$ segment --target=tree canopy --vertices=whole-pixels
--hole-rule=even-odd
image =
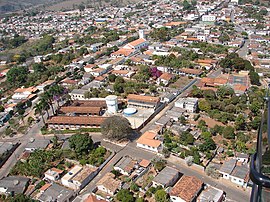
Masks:
[[[125,189],[121,189],[117,194],[116,196],[117,200],[121,201],[122,202],[133,202],[135,201],[135,197],[134,199],[133,195],[129,190]]]
[[[155,201],[158,202],[169,202],[170,200],[169,196],[166,192],[165,190],[161,189],[162,190],[157,190],[155,194]]]
[[[125,118],[120,116],[116,116],[116,115],[108,118],[102,123],[101,128],[101,132],[106,138],[117,141],[125,139],[129,136],[132,131],[130,122]]]
[[[93,141],[90,135],[88,134],[75,134],[69,138],[69,145],[71,149],[72,149],[78,154],[82,155],[83,153],[88,154],[91,149],[93,149]]]

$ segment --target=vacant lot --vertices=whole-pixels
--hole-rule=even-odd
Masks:
[[[170,84],[169,88],[170,87],[173,88],[180,89],[184,88],[187,84],[191,82],[193,79],[189,79],[188,77],[184,76],[180,76],[180,78],[174,83]]]

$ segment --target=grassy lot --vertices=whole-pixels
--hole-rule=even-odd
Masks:
[[[182,89],[184,87],[194,79],[189,79],[188,77],[184,76],[180,76],[180,77],[176,82],[169,85],[169,87],[178,89]]]

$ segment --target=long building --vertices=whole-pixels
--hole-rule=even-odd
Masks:
[[[128,104],[130,106],[140,107],[145,108],[151,108],[156,109],[160,104],[160,99],[159,97],[145,96],[133,94],[129,94],[127,98]]]
[[[101,115],[102,110],[101,107],[89,107],[73,106],[69,106],[67,107],[61,107],[59,110],[60,113],[67,114],[81,115],[86,116],[97,116]]]
[[[107,117],[81,116],[54,116],[47,121],[47,125],[49,129],[70,129],[89,128],[99,128],[103,122],[104,122]]]

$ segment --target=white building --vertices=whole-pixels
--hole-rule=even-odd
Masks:
[[[61,183],[65,186],[72,189],[76,190],[80,190],[86,186],[95,176],[97,173],[97,167],[87,166],[82,167],[82,166],[75,165],[68,173],[61,178]]]
[[[214,15],[203,15],[202,17],[202,21],[205,22],[215,22],[216,20],[216,16]]]
[[[61,178],[61,182],[64,186],[69,187],[73,189],[75,189],[76,188],[74,184],[72,182],[72,178],[74,178],[83,168],[81,166],[75,165],[68,173]]]
[[[60,174],[64,172],[63,171],[59,169],[55,168],[52,168],[48,170],[44,173],[45,177],[43,178],[48,179],[52,181],[56,181],[60,178]]]
[[[175,107],[177,107],[185,109],[189,112],[190,112],[194,113],[197,109],[198,105],[198,98],[179,98],[175,103]]]
[[[153,152],[157,152],[161,151],[162,147],[162,143],[161,141],[157,139],[157,134],[153,132],[149,131],[148,131],[141,135],[141,136],[137,141],[137,147],[144,149],[149,150]]]

